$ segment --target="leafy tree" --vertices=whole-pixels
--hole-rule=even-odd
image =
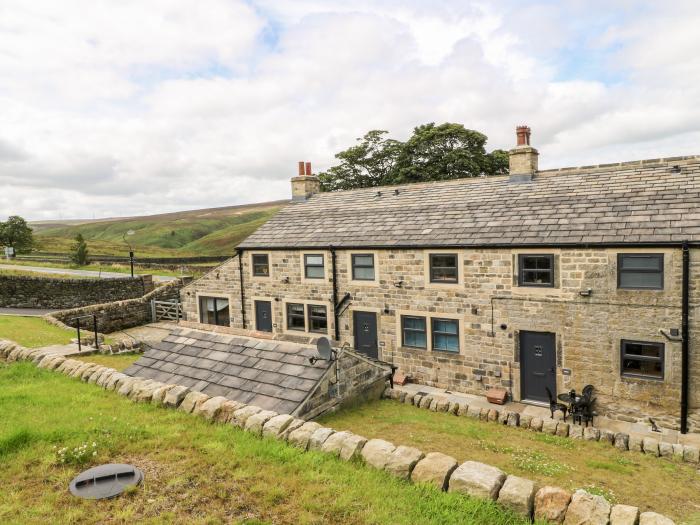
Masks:
[[[392,173],[403,146],[400,141],[384,138],[388,131],[382,130],[372,130],[356,140],[360,143],[334,155],[340,160],[340,164],[319,175],[323,191],[333,191],[364,187],[371,187],[386,184]]]
[[[387,130],[373,130],[358,139],[358,144],[336,154],[340,164],[319,175],[323,192],[382,185],[452,179],[485,175],[508,174],[508,154],[502,149],[487,153],[485,149],[487,137],[480,132],[467,129],[462,124],[448,123],[437,125],[430,123],[415,128],[411,137],[405,142],[386,138]]]
[[[16,253],[20,253],[29,252],[34,244],[33,231],[28,225],[25,219],[19,216],[10,216],[6,222],[0,222],[0,245],[12,247]]]
[[[88,264],[88,249],[87,244],[82,235],[83,234],[78,233],[75,239],[76,243],[72,246],[70,258],[73,263],[79,266],[84,266]]]

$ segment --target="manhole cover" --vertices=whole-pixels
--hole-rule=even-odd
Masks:
[[[120,494],[129,486],[137,486],[143,481],[143,472],[134,466],[125,464],[108,464],[92,468],[80,474],[73,479],[70,484],[70,492],[76,496],[88,499],[102,499],[115,497]]]

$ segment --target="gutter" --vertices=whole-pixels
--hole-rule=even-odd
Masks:
[[[681,378],[681,397],[680,430],[682,434],[686,434],[688,430],[689,381],[689,293],[690,251],[688,241],[684,241],[682,245],[682,305],[681,309],[682,325],[682,345]]]
[[[657,241],[653,242],[603,242],[535,243],[493,243],[471,244],[417,244],[349,245],[345,246],[313,245],[269,246],[264,245],[246,246],[245,249],[254,250],[279,251],[322,250],[357,250],[361,249],[368,250],[417,249],[504,249],[527,248],[581,248],[585,249],[596,248],[651,248],[655,247],[660,248],[678,248],[686,244],[690,247],[700,247],[700,241],[686,241],[682,242],[674,241]]]
[[[337,276],[336,253],[335,248],[328,246],[331,254],[332,274],[333,296],[332,300],[333,302],[334,324],[334,339],[339,342],[340,338],[340,332],[338,308],[338,297]]]
[[[243,253],[243,248],[236,248],[237,255],[239,259],[239,270],[240,292],[241,305],[242,325],[243,329],[246,329],[246,314],[245,301],[244,282],[243,261],[242,263]]]

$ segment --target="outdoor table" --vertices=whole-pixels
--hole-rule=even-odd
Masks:
[[[574,394],[572,399],[572,397],[571,393],[562,393],[557,396],[558,400],[568,404],[570,408],[571,407],[576,403],[581,400],[582,396]]]

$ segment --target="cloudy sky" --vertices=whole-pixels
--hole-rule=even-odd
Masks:
[[[489,135],[488,149],[511,147],[516,123],[530,124],[543,168],[700,153],[700,3],[695,0],[478,1],[458,0],[248,0],[1,0],[0,5],[0,218],[15,213],[32,219],[121,216],[274,200],[289,197],[289,180],[299,160],[312,161],[316,172],[333,164],[333,155],[370,129],[387,129],[403,140],[414,126],[428,122],[459,122]]]

